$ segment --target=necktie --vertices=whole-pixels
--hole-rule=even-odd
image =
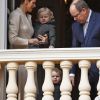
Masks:
[[[84,38],[86,35],[88,26],[88,22],[86,22],[83,26]]]

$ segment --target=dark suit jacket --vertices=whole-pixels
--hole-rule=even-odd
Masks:
[[[73,23],[72,27],[73,37],[72,43],[72,47],[100,47],[100,14],[95,12],[91,12],[93,13],[91,14],[87,30],[86,36],[84,38],[83,28],[81,24],[77,22]],[[98,70],[95,64],[92,64],[90,69],[89,72],[89,79],[90,81],[94,79],[98,80]],[[74,66],[71,71],[71,73],[75,73],[76,69],[76,67]]]
[[[55,89],[53,94],[54,100],[59,100],[61,95],[60,88],[60,84],[54,84]]]

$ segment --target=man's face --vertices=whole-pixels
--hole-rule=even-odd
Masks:
[[[84,24],[86,22],[87,16],[87,10],[84,8],[80,11],[79,12],[73,4],[70,8],[70,12],[71,16],[75,19],[74,20],[82,24]]]
[[[29,13],[32,12],[33,8],[37,7],[36,6],[36,0],[30,0],[32,1],[27,0],[27,10]]]

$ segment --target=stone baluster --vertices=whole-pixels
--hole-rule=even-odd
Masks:
[[[97,86],[98,95],[95,99],[95,100],[99,100],[100,98],[100,60],[98,61],[97,62],[97,67],[99,70],[99,80]]]
[[[72,66],[72,63],[69,61],[63,61],[60,63],[61,69],[62,67],[63,74],[62,81],[60,87],[61,95],[60,100],[72,100],[71,97],[72,86],[70,80],[69,75],[69,71]]]
[[[91,64],[89,61],[85,60],[81,60],[80,62],[79,60],[79,67],[81,70],[81,76],[79,85],[79,89],[80,93],[79,92],[80,95],[79,100],[91,100],[90,95],[90,91],[91,89],[88,78],[88,69],[90,68]]]
[[[7,69],[9,74],[8,83],[6,89],[7,96],[7,100],[17,100],[18,86],[17,88],[16,77],[16,71],[18,68],[18,64],[15,62],[9,62],[7,65]]]
[[[42,89],[44,93],[43,92],[43,96],[42,100],[54,100],[53,96],[54,86],[52,82],[51,75],[52,70],[54,67],[54,63],[50,61],[46,61],[43,63],[43,67],[45,71],[45,79],[43,84]]]
[[[35,72],[37,68],[37,64],[34,62],[27,62],[25,63],[25,67],[27,70],[27,79],[24,90],[25,95],[24,96],[24,100],[36,100],[36,87],[34,77],[35,79],[34,75],[34,71]]]

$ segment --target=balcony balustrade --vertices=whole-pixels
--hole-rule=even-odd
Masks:
[[[24,100],[36,100],[37,88],[37,84],[35,81],[36,77],[35,72],[37,72],[37,67],[39,67],[38,64],[40,64],[42,65],[45,72],[44,84],[43,82],[42,87],[43,95],[42,100],[54,100],[53,94],[54,90],[54,86],[51,79],[51,74],[52,70],[55,66],[55,64],[58,64],[62,70],[63,74],[62,81],[60,87],[61,95],[60,100],[72,100],[71,96],[72,86],[69,77],[69,71],[72,67],[73,64],[78,63],[79,67],[81,70],[81,77],[79,87],[79,100],[91,100],[90,93],[91,87],[88,80],[88,70],[91,66],[91,64],[92,62],[97,64],[97,67],[100,71],[100,48],[53,48],[51,49],[22,49],[14,50],[16,49],[10,50],[0,50],[0,73],[1,73],[3,68],[7,68],[8,76],[8,81],[2,81],[3,78],[6,78],[0,74],[1,75],[0,80],[0,84],[3,84],[3,82],[7,82],[7,85],[3,85],[3,87],[0,87],[0,96],[4,97],[4,93],[1,92],[4,92],[2,89],[6,91],[5,92],[6,99],[2,98],[0,100],[20,100],[19,93],[19,88],[17,82],[16,75],[20,66],[20,65],[24,65],[24,67],[27,72],[27,79],[24,88]],[[100,96],[100,78],[97,86],[98,96]]]

